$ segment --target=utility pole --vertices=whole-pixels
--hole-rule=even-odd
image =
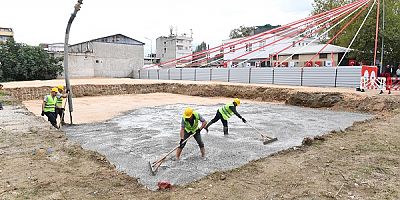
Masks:
[[[385,5],[384,0],[382,2],[382,20],[383,18],[382,27],[382,42],[381,57],[381,61],[380,74],[382,73],[384,65],[384,40],[385,20]]]
[[[83,0],[78,0],[78,1],[74,7],[74,11],[71,15],[67,25],[65,36],[64,49],[64,73],[67,90],[69,91],[68,100],[69,109],[70,115],[70,123],[73,124],[72,117],[73,108],[72,97],[73,96],[72,89],[70,83],[69,76],[68,65],[69,41],[69,34],[72,23],[74,20],[83,3]]]
[[[155,64],[153,62],[153,46],[152,39],[145,37],[144,38],[148,40],[149,40],[151,44],[150,43],[151,47],[150,49],[151,49],[150,57],[151,59],[151,64]]]

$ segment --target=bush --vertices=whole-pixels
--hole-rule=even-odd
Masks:
[[[6,42],[7,43],[0,44],[0,81],[16,81],[39,80],[44,80],[53,79],[60,75],[63,70],[62,64],[61,60],[50,55],[45,51],[41,48],[37,46],[27,46],[29,45],[15,43],[15,41],[11,39]]]

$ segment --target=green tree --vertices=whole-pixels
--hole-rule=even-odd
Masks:
[[[231,30],[229,38],[231,39],[245,37],[249,36],[254,33],[255,28],[254,26],[250,27],[247,27],[242,25],[238,28]]]
[[[37,80],[42,80],[53,79],[60,75],[63,70],[61,60],[50,55],[40,47],[30,46],[23,44],[18,44],[12,39],[5,42],[7,43],[0,44],[0,81],[14,81]]]
[[[397,64],[400,60],[400,36],[398,33],[400,29],[400,1],[396,0],[385,0],[385,29],[382,33],[382,27],[380,27],[378,57],[381,52],[381,38],[384,37],[385,41],[384,63],[389,64]],[[370,15],[362,29],[353,44],[351,48],[355,50],[350,53],[349,56],[355,58],[359,61],[363,61],[367,64],[373,64],[375,41],[376,17],[376,6],[374,10]],[[348,46],[358,30],[367,14],[367,9],[363,14],[348,27],[338,38],[333,41],[333,44],[346,47]],[[354,1],[355,0],[314,0],[314,8],[312,12],[313,14],[317,14]],[[340,27],[337,28],[332,30],[327,36],[331,39],[340,29]],[[342,22],[341,27],[346,23],[347,22]],[[380,21],[382,22],[382,12]],[[351,16],[347,21],[351,20]],[[373,0],[370,5],[371,7]]]
[[[200,52],[206,50],[207,50],[207,45],[204,41],[199,45],[197,46],[194,52],[195,53]]]

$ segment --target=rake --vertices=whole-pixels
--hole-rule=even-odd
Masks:
[[[155,160],[152,164],[150,161],[148,162],[150,173],[151,175],[155,176],[158,170],[161,165],[166,159],[169,155],[173,153],[174,151],[180,147],[180,145],[178,145],[170,151],[164,156],[156,161]],[[195,134],[191,134],[187,139],[182,142],[182,143],[186,143],[187,141],[193,137],[194,137]]]
[[[277,138],[270,137],[265,135],[260,131],[256,128],[247,122],[246,124],[250,127],[254,129],[256,131],[262,136],[263,142],[264,145],[274,142],[278,140]]]

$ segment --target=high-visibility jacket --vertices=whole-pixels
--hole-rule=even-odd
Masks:
[[[231,106],[235,106],[234,105],[233,103],[229,103],[219,109],[219,111],[222,116],[224,120],[228,120],[234,113],[233,112],[230,108]]]
[[[51,95],[47,95],[47,102],[45,103],[44,112],[55,112],[55,109],[57,101],[57,97],[54,97],[54,99]]]
[[[192,126],[189,121],[185,119],[182,120],[184,120],[185,130],[188,133],[194,133],[199,129],[198,125],[199,125],[200,116],[199,116],[198,112],[193,112],[194,118],[194,122]]]
[[[59,98],[57,98],[56,108],[57,107],[58,108],[62,108],[63,106],[63,99],[65,98],[61,97]]]

